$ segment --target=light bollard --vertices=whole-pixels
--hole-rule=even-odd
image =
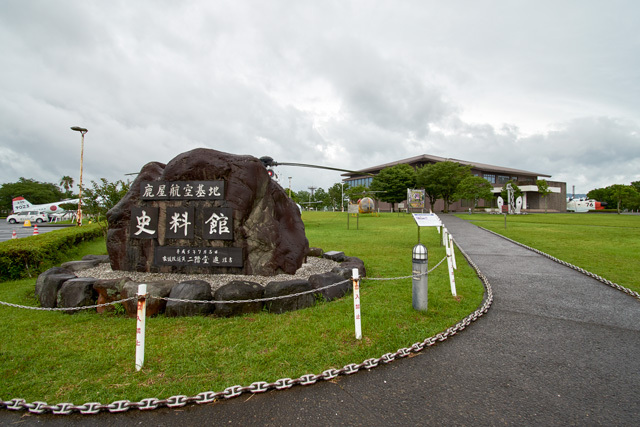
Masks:
[[[413,248],[412,261],[412,271],[413,275],[412,286],[412,305],[415,310],[423,311],[427,311],[428,303],[428,255],[427,248],[419,243]]]
[[[136,341],[136,347],[135,366],[137,371],[142,369],[144,362],[144,356],[145,338],[146,308],[147,284],[140,284],[138,287],[137,318]]]

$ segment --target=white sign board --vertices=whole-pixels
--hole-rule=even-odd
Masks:
[[[416,223],[420,227],[425,227],[432,226],[439,227],[442,225],[440,219],[436,214],[430,213],[412,213],[413,217]]]
[[[348,213],[351,214],[358,214],[359,212],[359,205],[357,204],[349,204],[348,207]]]

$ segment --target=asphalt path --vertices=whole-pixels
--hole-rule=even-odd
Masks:
[[[56,226],[54,224],[44,223],[36,224],[34,223],[30,226],[25,227],[22,223],[10,224],[4,219],[0,219],[0,241],[4,241],[12,239],[13,231],[16,231],[16,238],[21,238],[31,236],[34,234],[34,226],[38,225],[38,233],[41,234],[51,231],[60,229],[66,227]]]
[[[0,411],[0,422],[9,425],[72,425],[95,426],[120,425],[267,425],[271,426],[292,425],[368,425],[637,425],[640,418],[640,368],[640,301],[584,275],[482,230],[454,216],[443,215],[442,219],[456,240],[489,279],[494,291],[494,302],[489,312],[459,334],[416,355],[377,368],[309,386],[296,386],[289,390],[247,395],[209,405],[192,405],[177,409],[166,408],[145,412],[134,410],[118,414],[56,416],[52,415],[36,416],[24,412]]]

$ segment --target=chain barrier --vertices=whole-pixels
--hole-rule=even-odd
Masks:
[[[352,280],[347,278],[346,280],[310,290],[300,292],[286,295],[271,297],[254,299],[240,300],[199,300],[179,299],[167,297],[159,297],[148,295],[147,298],[169,301],[187,303],[218,304],[233,304],[248,303],[265,302],[296,297],[308,294],[317,293],[330,288],[342,285]],[[0,305],[10,306],[8,307],[45,311],[72,311],[90,309],[108,306],[139,299],[136,295],[128,298],[112,302],[94,305],[63,308],[51,308],[27,306],[0,301]],[[381,281],[398,280],[412,278],[417,278],[421,275],[426,275],[434,270],[446,260],[446,256],[438,264],[428,271],[422,274],[413,276],[406,276],[390,278],[361,278],[364,280]]]
[[[560,264],[570,268],[622,292],[640,300],[640,293],[634,291],[602,277],[596,274],[550,255],[535,248],[531,247],[502,235],[491,230],[479,226],[479,228],[498,236],[517,245],[541,255]]]
[[[3,305],[15,308],[44,311],[72,311],[90,309],[104,307],[117,304],[122,303],[129,301],[137,300],[139,298],[137,296],[133,296],[128,298],[107,303],[86,306],[68,307],[61,307],[51,308],[41,307],[27,306],[21,305],[0,301],[0,305]]]
[[[113,413],[125,412],[130,409],[151,410],[163,407],[173,408],[186,406],[188,404],[207,404],[224,399],[230,399],[248,392],[255,394],[273,390],[285,390],[297,385],[311,385],[321,380],[328,381],[342,375],[351,375],[363,369],[369,370],[422,351],[457,334],[486,313],[489,309],[493,301],[493,292],[489,281],[464,251],[459,247],[460,251],[477,273],[485,288],[485,293],[483,302],[479,308],[456,324],[437,334],[415,343],[408,347],[399,349],[393,353],[386,353],[377,358],[369,358],[358,364],[347,364],[340,369],[330,368],[319,374],[306,374],[296,379],[282,378],[274,382],[259,381],[246,386],[235,385],[218,392],[208,391],[199,393],[194,396],[176,395],[166,399],[146,398],[138,402],[132,402],[128,400],[115,401],[109,404],[102,404],[98,402],[89,402],[82,405],[75,405],[71,403],[61,403],[53,405],[38,401],[29,403],[24,399],[15,398],[7,401],[0,399],[0,409],[5,408],[11,410],[25,410],[35,414],[51,413],[55,415],[67,415],[75,412],[85,415],[97,414],[104,410]],[[415,277],[414,275],[390,279],[368,279],[371,280],[395,280]],[[432,268],[429,272],[438,267],[444,259]]]
[[[438,267],[445,261],[446,261],[447,257],[445,256],[433,267],[427,271],[423,273],[415,274],[407,276],[396,277],[392,278],[369,278],[365,277],[361,278],[364,280],[377,281],[391,281],[396,280],[409,279],[414,278],[419,280],[420,276],[426,275],[430,273],[436,269]]]

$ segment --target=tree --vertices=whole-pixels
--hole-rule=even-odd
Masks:
[[[640,193],[635,186],[637,182],[634,182],[630,185],[615,184],[604,188],[600,188],[589,191],[587,195],[588,199],[593,199],[599,201],[607,206],[611,207],[615,206],[619,214],[622,209],[640,209]]]
[[[18,181],[14,183],[9,183],[3,184],[0,188],[0,209],[8,211],[12,209],[12,202],[13,198],[21,196],[33,204],[40,204],[57,202],[64,198],[64,195],[57,185],[52,183],[46,183],[20,177]]]
[[[126,194],[131,186],[131,182],[126,182],[119,180],[114,182],[110,182],[105,178],[100,178],[100,184],[95,181],[91,181],[91,188],[84,189],[82,200],[83,212],[95,216],[97,221],[100,225],[106,238],[107,226],[101,219],[106,217],[107,212],[117,204]]]
[[[370,186],[370,191],[379,192],[376,196],[378,199],[392,204],[392,211],[394,208],[394,204],[402,201],[407,198],[407,188],[415,188],[416,178],[416,172],[412,167],[406,164],[399,164],[382,170],[374,177]]]
[[[66,175],[61,178],[59,185],[65,190],[65,194],[67,198],[72,196],[72,194],[70,190],[73,186],[74,180],[72,177]]]
[[[354,186],[352,187],[348,186],[350,187],[345,187],[345,195],[347,199],[353,203],[355,203],[359,200],[363,198],[367,193],[367,188],[363,186]]]
[[[343,206],[343,185],[340,183],[336,183],[327,190],[329,203],[333,210],[341,210]]]
[[[448,161],[444,161],[426,165],[418,169],[416,182],[418,187],[425,189],[425,194],[429,198],[432,212],[434,210],[434,206],[437,199],[442,198],[445,204],[444,211],[448,213],[450,204],[454,202],[458,199],[456,191],[458,186],[466,177],[471,176],[470,170],[472,166],[465,166],[456,162]]]
[[[310,206],[309,201],[310,201],[311,193],[305,190],[301,190],[297,192],[292,192],[292,199],[298,204],[306,208]]]
[[[324,189],[320,187],[315,190],[314,197],[315,201],[319,202],[321,203],[316,203],[314,206],[316,210],[322,210],[326,207],[331,206],[329,195]]]
[[[591,190],[587,194],[587,198],[595,200],[608,205],[613,204],[611,198],[610,191],[607,186],[607,188],[599,188]]]
[[[437,170],[433,167],[436,164],[428,164],[422,167],[421,167],[416,170],[416,186],[425,190],[425,196],[429,199],[430,207],[430,211],[433,212],[436,201],[440,198],[440,186],[437,177]]]
[[[621,208],[627,207],[633,203],[637,195],[637,192],[633,186],[629,186],[620,184],[615,184],[609,187],[611,191],[611,195],[613,199],[616,204],[617,213],[620,214]]]
[[[456,197],[459,199],[467,199],[475,201],[472,206],[472,213],[479,199],[490,200],[493,198],[492,185],[485,179],[481,177],[468,174],[459,184],[456,191]]]
[[[546,197],[552,192],[546,180],[542,179],[541,180],[537,180],[536,182],[540,196],[544,199],[545,203],[545,215],[547,212],[547,199]]]

